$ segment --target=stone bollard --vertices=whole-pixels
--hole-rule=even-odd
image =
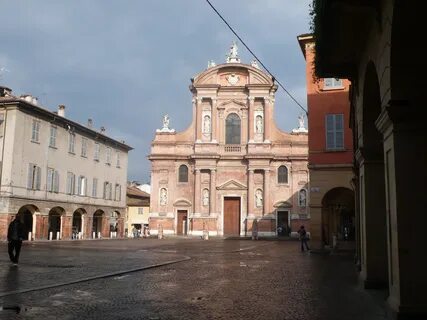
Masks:
[[[98,239],[102,238],[101,237],[101,232],[98,232]]]
[[[204,240],[208,240],[209,238],[209,232],[206,224],[204,221],[203,225],[203,229],[202,238]]]
[[[28,241],[32,241],[32,232],[28,232]]]
[[[53,236],[53,232],[49,232],[49,238],[47,239],[52,240]]]
[[[163,239],[163,228],[161,224],[159,224],[158,227],[158,239]]]
[[[92,239],[95,239],[96,235],[96,233],[94,232],[92,232]]]
[[[56,240],[60,240],[60,232],[57,232],[56,235]]]

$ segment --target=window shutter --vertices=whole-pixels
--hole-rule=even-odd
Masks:
[[[46,187],[47,191],[53,191],[52,180],[53,182],[53,175],[54,171],[50,168],[48,168],[47,177],[47,182]]]
[[[72,173],[71,176],[71,194],[76,194],[75,189],[75,174]]]
[[[78,178],[77,194],[77,195],[81,195],[82,193],[82,178],[80,175]]]
[[[106,182],[104,183],[103,194],[103,199],[106,199],[107,193],[107,187],[108,183]]]
[[[334,115],[328,114],[330,115],[326,115],[326,148],[329,149],[334,149],[335,145],[334,132]]]
[[[34,165],[30,163],[28,169],[27,186],[28,189],[33,189],[33,185],[34,179],[33,181],[34,175]]]
[[[40,190],[41,188],[41,169],[40,167],[36,167],[36,188],[34,189]]]
[[[54,173],[54,189],[53,191],[57,193],[59,192],[59,173],[60,172],[56,171]]]

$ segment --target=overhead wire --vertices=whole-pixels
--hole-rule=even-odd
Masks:
[[[308,112],[293,96],[282,84],[270,71],[257,56],[249,47],[245,42],[230,25],[226,20],[218,11],[212,4],[209,0],[205,0],[213,10],[221,19],[245,47],[252,55],[270,75],[293,101],[305,112],[308,117]]]

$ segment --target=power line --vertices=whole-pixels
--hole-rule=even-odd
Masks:
[[[217,10],[211,3],[209,0],[206,0],[207,2],[210,6],[215,12],[223,21],[227,26],[240,41],[245,47],[252,55],[261,65],[273,78],[291,99],[308,115],[308,111],[295,99],[292,95],[281,83],[269,70],[255,54],[246,44],[243,40],[234,30],[230,25]]]

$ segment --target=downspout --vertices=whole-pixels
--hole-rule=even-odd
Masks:
[[[6,135],[5,137],[6,132],[7,116],[7,112],[8,110],[6,106],[5,111],[4,126],[3,131],[3,135],[2,150],[1,159],[0,178],[0,194],[1,196],[2,186],[3,186],[2,181],[3,166],[4,160],[4,154]],[[2,104],[3,108],[5,105],[6,104]]]

